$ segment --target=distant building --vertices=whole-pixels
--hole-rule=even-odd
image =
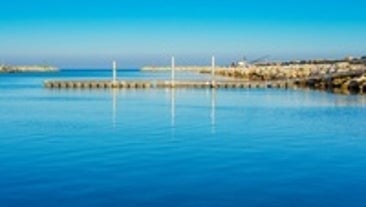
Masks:
[[[349,56],[345,58],[345,61],[350,61],[354,60],[354,57],[350,56]]]
[[[243,60],[242,61],[238,61],[237,63],[237,67],[239,67],[246,68],[250,66],[251,65],[247,62]]]

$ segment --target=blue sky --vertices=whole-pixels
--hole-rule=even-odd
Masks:
[[[53,64],[63,67],[108,67],[112,59],[117,59],[121,67],[139,67],[143,65],[168,64],[170,55],[175,55],[179,64],[202,64],[209,63],[211,55],[216,55],[220,64],[227,64],[246,55],[250,60],[269,54],[273,60],[320,58],[337,58],[349,55],[357,56],[366,55],[366,14],[364,10],[366,2],[361,0],[335,1],[326,0],[310,1],[269,0],[255,1],[236,0],[214,1],[197,0],[171,1],[158,0],[152,1],[126,0],[115,1],[111,0],[80,1],[76,0],[31,0],[27,1],[14,0],[1,2],[0,23],[0,60],[6,63],[17,64],[27,64],[44,63]]]

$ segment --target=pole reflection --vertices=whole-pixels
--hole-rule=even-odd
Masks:
[[[112,124],[113,128],[116,128],[117,116],[117,101],[118,89],[112,89]]]
[[[214,133],[216,132],[216,90],[217,89],[213,88],[211,90],[211,112],[210,116],[211,122],[211,132]]]
[[[210,95],[210,107],[210,113],[209,118],[210,120],[211,132],[214,133],[216,132],[216,117],[217,95],[216,88],[215,90],[214,88],[209,91]],[[176,89],[172,88],[169,90],[170,94],[170,124],[173,129],[176,127]],[[120,92],[119,89],[113,89],[111,90],[112,100],[112,124],[113,128],[117,128],[117,123],[118,103],[118,96]]]
[[[216,89],[211,89],[210,94],[210,124],[212,133],[215,133],[216,131],[216,107],[217,103],[216,96]],[[170,91],[170,103],[171,123],[171,127],[174,128],[175,128],[176,124],[176,89],[172,88]]]
[[[170,95],[171,99],[171,127],[173,127],[174,129],[175,125],[176,111],[176,95],[175,90],[173,87],[170,91],[171,95],[170,93],[171,97]]]

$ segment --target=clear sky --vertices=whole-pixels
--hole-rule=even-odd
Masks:
[[[366,0],[315,0],[263,0],[259,1],[233,0],[187,0],[181,1],[153,0],[149,1],[133,0],[91,0],[87,1],[73,0],[11,0],[0,2],[0,61],[12,64],[23,64],[46,63],[68,68],[77,67],[108,67],[112,59],[117,59],[121,67],[129,68],[155,64],[168,64],[170,55],[175,55],[179,64],[200,64],[209,63],[211,55],[216,55],[220,64],[227,64],[245,55],[251,60],[268,54],[275,60],[319,58],[336,58],[350,55],[357,56],[366,55]]]

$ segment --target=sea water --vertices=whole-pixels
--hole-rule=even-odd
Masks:
[[[117,90],[101,89],[97,90],[45,89],[42,85],[45,79],[110,79],[111,71],[75,70],[66,70],[58,73],[0,74],[0,207],[41,206],[182,206],[323,206],[366,207],[366,97],[337,95],[318,91],[274,89],[139,89]],[[128,79],[162,79],[170,77],[168,73],[141,72],[137,70],[119,71],[119,76]],[[183,74],[177,78],[194,78],[198,76]]]

